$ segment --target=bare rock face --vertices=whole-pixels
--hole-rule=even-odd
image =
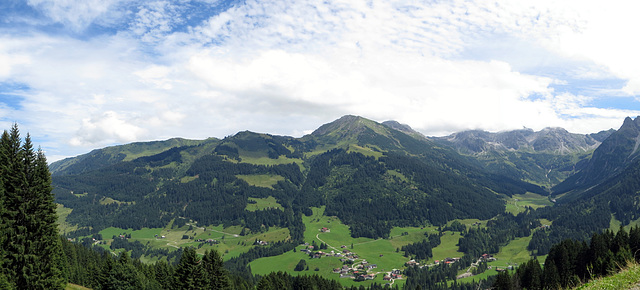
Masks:
[[[474,130],[455,133],[449,136],[443,137],[438,139],[449,143],[461,152],[469,154],[483,153],[487,151],[505,151],[509,150],[535,152],[546,152],[560,154],[566,154],[578,152],[583,152],[595,149],[601,142],[592,135],[594,134],[587,135],[570,133],[562,128],[547,128],[536,132],[530,129],[526,129],[492,133],[484,131]],[[596,136],[600,138],[610,131],[605,131]]]

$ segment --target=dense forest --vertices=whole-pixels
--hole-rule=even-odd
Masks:
[[[494,286],[498,289],[553,289],[574,287],[592,279],[608,275],[625,267],[630,262],[640,262],[640,228],[634,227],[627,232],[623,227],[616,233],[608,230],[601,233],[593,234],[589,242],[567,239],[551,247],[549,254],[544,262],[543,268],[536,258],[523,265],[511,273],[505,272],[497,276]]]

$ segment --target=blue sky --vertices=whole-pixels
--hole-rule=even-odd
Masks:
[[[114,0],[7,0],[0,2],[0,124],[7,129],[16,121],[45,151],[50,161],[85,153],[93,149],[116,144],[181,137],[197,139],[223,137],[244,130],[299,137],[345,114],[360,115],[377,121],[398,120],[427,135],[443,135],[472,128],[496,131],[524,128],[564,127],[571,132],[588,133],[619,127],[626,116],[640,116],[640,44],[633,29],[640,26],[634,5],[626,1],[365,1],[341,0],[313,1],[232,1],[212,0],[136,1]]]

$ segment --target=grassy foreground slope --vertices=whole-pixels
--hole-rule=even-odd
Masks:
[[[575,289],[583,289],[587,290],[592,289],[640,289],[640,265],[635,263],[631,264],[625,269],[613,275],[597,279],[585,284],[578,287]]]

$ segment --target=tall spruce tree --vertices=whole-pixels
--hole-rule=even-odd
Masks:
[[[190,247],[184,249],[180,261],[176,267],[175,274],[176,289],[199,289],[205,287],[206,283],[205,279],[204,270],[200,265],[201,261],[198,257],[194,248]]]
[[[202,259],[202,264],[204,271],[206,283],[210,289],[230,289],[231,286],[227,271],[224,267],[222,256],[214,249],[210,250],[211,251],[206,251]]]
[[[41,150],[34,151],[29,134],[22,143],[17,125],[13,125],[9,132],[4,131],[0,140],[0,252],[1,272],[14,287],[21,289],[61,289],[65,286],[64,265],[65,265],[57,230],[56,219],[56,208],[51,191],[51,180],[45,156]]]

